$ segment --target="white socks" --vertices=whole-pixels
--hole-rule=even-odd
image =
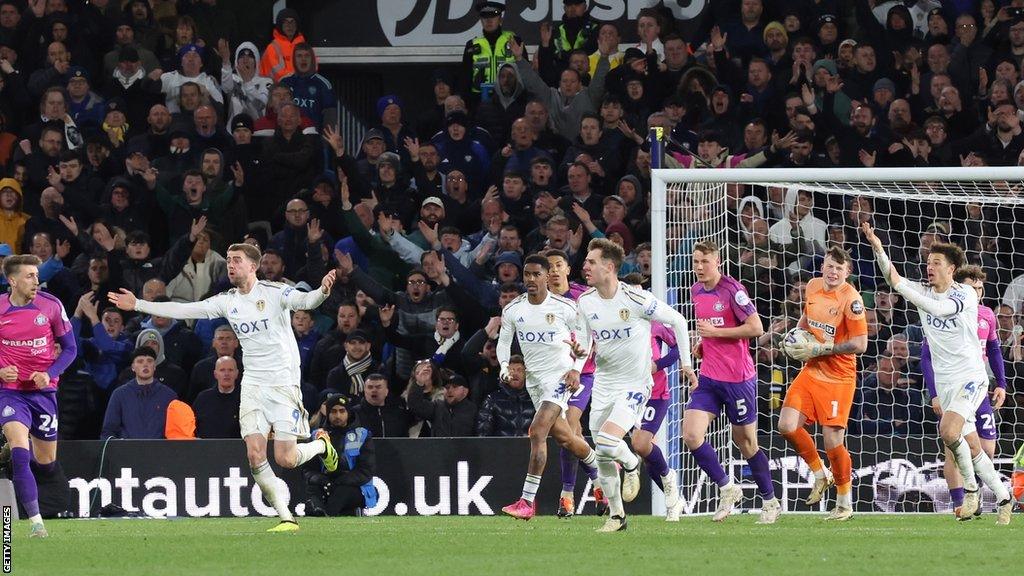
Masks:
[[[278,487],[280,481],[273,472],[268,462],[265,461],[252,469],[253,476],[256,482],[260,487],[263,493],[277,512],[282,521],[295,522],[294,517],[288,507],[288,502],[282,500]]]
[[[598,459],[598,468],[599,480],[605,495],[609,502],[609,510],[611,516],[625,517],[623,501],[622,500],[619,475],[615,462],[611,460]]]
[[[527,474],[524,484],[522,495],[523,499],[532,504],[538,491],[541,480],[541,476],[531,474]]]
[[[993,462],[983,450],[973,460],[974,469],[976,474],[987,487],[992,490],[996,497],[997,504],[1011,498],[1008,490],[1001,480],[999,475],[994,468]]]
[[[311,442],[301,443],[296,443],[296,450],[298,454],[298,457],[294,467],[298,467],[312,459],[324,453],[326,448],[322,440],[317,439]]]
[[[970,449],[965,439],[961,436],[955,444],[947,446],[953,455],[957,466],[963,479],[964,489],[971,492],[976,491],[978,487],[975,477],[975,472],[973,460],[970,454]]]

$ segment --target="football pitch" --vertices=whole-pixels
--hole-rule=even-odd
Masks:
[[[971,522],[958,523],[949,515],[860,515],[841,525],[825,524],[818,515],[783,515],[775,526],[755,525],[755,515],[736,515],[719,525],[706,517],[686,518],[674,525],[650,516],[630,516],[628,532],[602,535],[594,532],[601,520],[593,516],[579,516],[567,521],[544,517],[525,522],[502,517],[471,517],[302,519],[299,533],[266,533],[274,519],[60,520],[48,521],[49,540],[29,540],[27,522],[14,522],[11,555],[13,574],[101,574],[180,575],[259,574],[282,575],[310,573],[444,575],[505,574],[582,574],[586,575],[677,574],[695,567],[703,574],[929,574],[1021,574],[1014,558],[1024,537],[1024,515],[1016,515],[1010,527],[995,527],[993,513]]]

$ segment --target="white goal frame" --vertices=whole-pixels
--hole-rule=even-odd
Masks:
[[[969,200],[971,183],[985,183],[1007,181],[1024,184],[1024,167],[967,167],[805,168],[718,168],[652,169],[651,224],[652,263],[651,290],[653,294],[680,309],[679,303],[669,299],[668,288],[668,209],[666,205],[669,184],[705,183],[710,185],[730,183],[765,186],[809,183],[841,183],[863,185],[861,188],[849,188],[849,194],[855,194],[858,189],[880,198],[897,199],[917,198],[927,202],[956,197],[962,201]],[[964,194],[940,194],[932,192],[902,192],[898,186],[882,190],[870,189],[871,184],[898,184],[902,182],[959,182],[968,186]],[[674,414],[671,409],[656,438],[658,444],[663,447],[667,458],[680,441],[682,431],[678,429],[682,413]],[[1018,196],[994,197],[985,196],[986,204],[1024,204],[1024,193]],[[652,482],[652,514],[664,514],[664,500],[661,492]],[[699,491],[691,495],[685,475],[679,480],[683,499],[696,498]],[[668,376],[674,399],[680,394],[677,373],[673,372]],[[724,468],[732,475],[738,463],[730,457],[722,462]],[[692,317],[684,312],[690,322],[691,332],[695,327]],[[726,427],[725,436],[731,445],[731,440]],[[720,454],[724,454],[721,446],[716,446]],[[703,475],[699,474],[698,483],[703,482]],[[815,190],[813,185],[807,189]]]

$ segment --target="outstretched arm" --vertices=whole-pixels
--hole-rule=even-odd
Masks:
[[[108,292],[108,300],[122,311],[137,311],[146,314],[178,319],[210,319],[223,317],[223,312],[220,305],[220,298],[216,296],[199,302],[187,303],[166,302],[156,303],[138,299],[128,290],[123,288],[118,292]]]

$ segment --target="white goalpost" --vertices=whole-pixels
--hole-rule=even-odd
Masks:
[[[710,239],[720,246],[724,272],[738,279],[748,291],[763,320],[766,335],[751,345],[758,374],[758,435],[770,461],[777,494],[785,512],[812,510],[803,503],[814,480],[811,473],[777,432],[778,415],[787,389],[800,366],[780,353],[778,343],[802,311],[802,284],[816,275],[825,249],[839,243],[853,255],[851,281],[864,295],[869,324],[869,350],[858,360],[858,391],[850,418],[847,443],[853,459],[854,507],[857,512],[944,512],[952,510],[944,479],[936,423],[919,365],[922,336],[917,316],[887,290],[855,225],[869,219],[884,241],[895,265],[908,279],[924,278],[923,258],[931,242],[942,241],[957,243],[987,274],[983,302],[996,312],[995,332],[1003,350],[1008,383],[1006,405],[978,423],[998,432],[995,462],[1008,481],[1014,447],[1024,436],[1024,366],[1019,338],[1020,302],[1024,297],[1024,167],[812,169],[660,169],[652,171],[652,292],[676,307],[690,322],[691,334],[696,334],[689,290],[695,279],[691,271],[692,245]],[[719,491],[694,462],[682,441],[682,416],[689,392],[674,373],[670,375],[673,401],[659,438],[672,468],[679,471],[685,515],[714,512]],[[760,510],[761,499],[745,462],[732,444],[728,423],[723,415],[713,421],[707,440],[715,447],[726,470],[744,489],[743,512]],[[983,493],[983,511],[994,510],[994,497]],[[660,492],[655,488],[654,513],[664,512]],[[813,510],[824,510],[834,502],[834,491]],[[814,430],[820,454],[827,464],[818,429]]]

